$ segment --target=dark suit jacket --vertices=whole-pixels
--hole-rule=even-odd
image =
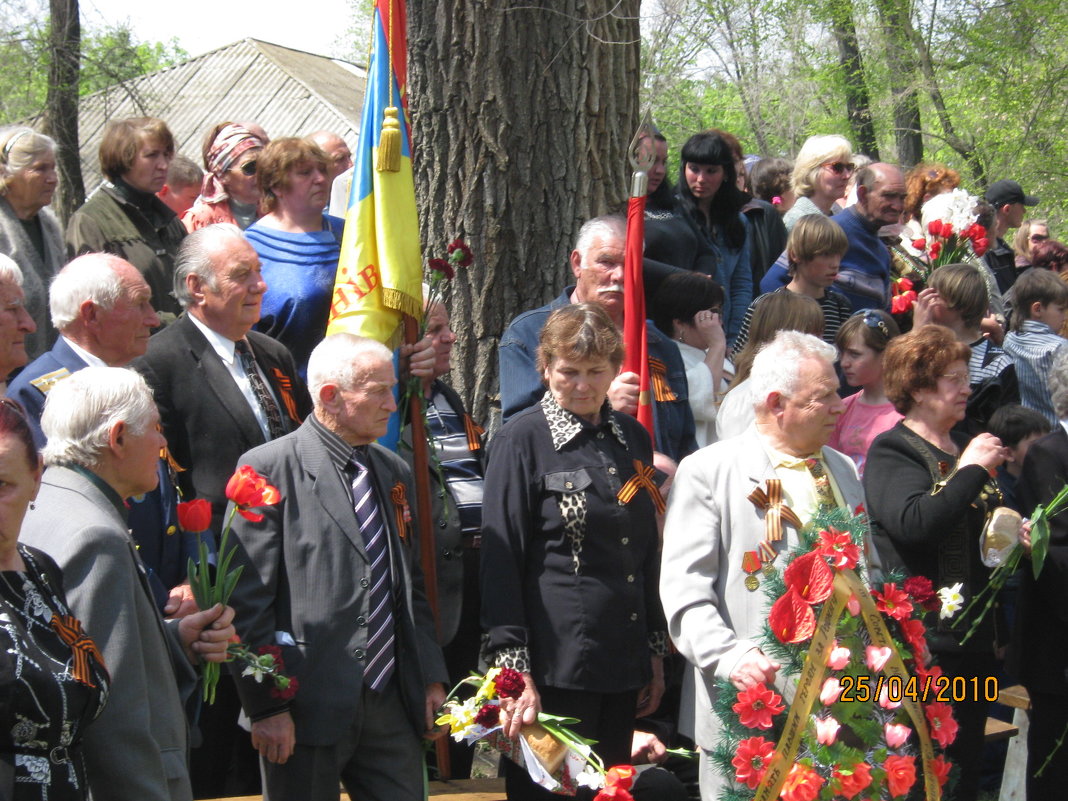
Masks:
[[[103,712],[85,733],[84,753],[89,782],[94,797],[113,801],[185,801],[192,797],[187,766],[189,739],[183,701],[195,688],[195,675],[178,642],[173,622],[165,625],[154,604],[142,565],[122,515],[98,487],[83,475],[65,467],[47,468],[34,510],[28,512],[21,531],[21,540],[48,553],[61,568],[69,607],[99,647],[112,680],[110,694]]]
[[[130,365],[143,374],[154,393],[171,455],[184,470],[177,479],[185,499],[203,498],[212,502],[214,531],[219,531],[226,503],[225,488],[243,453],[263,443],[265,438],[247,402],[220,358],[186,313],[150,339],[146,355]],[[259,365],[268,378],[279,401],[284,420],[294,429],[311,410],[310,399],[289,352],[280,344],[264,335],[249,331],[247,338]],[[291,405],[284,402],[285,396],[291,397]]]
[[[276,632],[286,632],[296,644],[282,647],[287,673],[299,679],[299,690],[290,704],[299,744],[318,746],[333,745],[352,725],[360,698],[366,646],[370,566],[356,520],[350,487],[336,469],[309,420],[295,432],[256,449],[240,457],[281,491],[279,504],[255,510],[265,516],[258,524],[236,516],[233,529],[238,544],[234,564],[245,567],[230,602],[236,611],[235,625],[243,641],[254,647],[276,643]],[[380,505],[389,528],[395,598],[396,676],[414,731],[425,731],[425,686],[448,678],[423,588],[414,523],[399,533],[391,495],[396,483],[404,484],[407,499],[415,498],[410,471],[398,456],[376,445],[368,447]],[[270,695],[270,682],[257,683],[234,668],[243,707],[253,721],[285,709],[285,705]]]
[[[1036,581],[1029,561],[1025,560],[1020,584],[1008,666],[1030,691],[1068,696],[1068,653],[1063,646],[1068,636],[1068,512],[1050,518],[1050,545],[1043,569]],[[1029,516],[1037,504],[1048,504],[1068,481],[1068,435],[1059,423],[1053,432],[1033,443],[1027,453],[1017,487],[1021,509]],[[1061,641],[1062,647],[1053,646]]]

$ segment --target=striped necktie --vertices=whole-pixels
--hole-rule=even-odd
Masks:
[[[254,394],[266,418],[271,440],[276,439],[284,435],[286,431],[279,408],[257,368],[255,358],[246,340],[242,339],[235,342],[235,349],[240,359]]]
[[[356,449],[351,460],[356,472],[352,485],[355,512],[370,563],[370,583],[367,622],[368,633],[364,681],[373,690],[380,690],[392,676],[395,664],[394,641],[394,629],[392,607],[393,594],[391,584],[388,534],[375,491],[373,479],[366,465],[367,458],[364,449]]]

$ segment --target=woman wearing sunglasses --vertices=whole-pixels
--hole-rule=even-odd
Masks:
[[[189,232],[217,223],[234,223],[244,231],[259,217],[260,192],[256,177],[259,156],[266,144],[262,138],[242,124],[225,121],[213,127],[205,138],[202,154],[206,171],[200,197],[191,209],[183,216],[182,221]]]
[[[258,164],[257,178],[262,195],[261,208],[265,215],[246,230],[246,237],[260,258],[263,278],[267,285],[257,330],[274,338],[290,349],[303,378],[312,349],[324,338],[339,256],[344,220],[323,213],[331,190],[327,154],[310,140],[288,137],[271,141],[262,152]]]
[[[848,140],[838,135],[819,135],[808,138],[796,157],[792,177],[792,185],[797,198],[793,206],[783,219],[789,232],[797,220],[804,216],[817,213],[829,216],[841,210],[837,203],[845,195],[848,180],[854,170],[852,148]]]

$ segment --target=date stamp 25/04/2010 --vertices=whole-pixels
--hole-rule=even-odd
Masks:
[[[859,676],[845,675],[840,680],[841,692],[837,701],[842,702],[880,700],[885,692],[885,700],[898,703],[906,699],[923,703],[940,702],[997,701],[999,693],[999,680],[996,676],[972,677],[927,676],[922,680],[914,676],[904,679],[898,676]]]

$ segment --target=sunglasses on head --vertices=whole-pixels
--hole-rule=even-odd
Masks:
[[[257,160],[252,160],[236,168],[234,168],[246,176],[251,176],[256,174],[257,168]]]
[[[822,164],[836,174],[848,174],[855,171],[854,165],[843,162],[830,162]]]

